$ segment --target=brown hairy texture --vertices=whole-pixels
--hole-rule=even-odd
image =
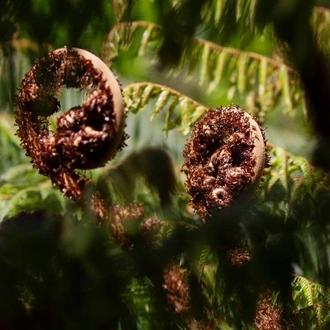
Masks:
[[[220,107],[215,110],[211,109],[206,114],[195,126],[183,152],[185,159],[182,169],[187,176],[186,185],[187,191],[192,196],[191,202],[196,212],[203,218],[212,215],[215,211],[227,208],[244,192],[250,188],[254,188],[258,185],[267,161],[265,154],[265,140],[263,132],[258,123],[242,109],[238,107],[228,106],[230,107]]]
[[[239,267],[245,264],[251,260],[252,259],[252,255],[251,254],[248,250],[243,248],[238,247],[236,248],[232,248],[227,250],[226,253],[226,257],[230,264],[234,266]]]
[[[282,310],[279,306],[273,305],[271,294],[262,295],[257,304],[256,315],[254,319],[254,325],[256,330],[278,330],[291,329],[291,327],[284,327],[283,322],[283,314]]]
[[[174,309],[176,313],[184,313],[188,311],[190,303],[190,295],[188,283],[187,278],[187,271],[176,263],[172,263],[165,269],[164,274],[164,281],[163,288],[166,294],[168,302]]]
[[[147,219],[141,223],[140,227],[141,233],[143,236],[145,240],[146,244],[149,244],[153,246],[157,246],[160,242],[160,238],[163,231],[164,224],[163,220],[162,222],[159,218],[149,218]]]
[[[144,217],[144,212],[142,204],[137,203],[133,203],[126,206],[121,206],[117,204],[112,205],[109,213],[110,225],[112,229],[112,234],[116,242],[118,242],[120,245],[129,249],[133,249],[133,245],[129,238],[129,236],[124,227],[129,227],[129,222],[137,221],[142,221],[143,215]]]
[[[109,77],[112,72],[105,72],[102,62],[93,55],[83,50],[68,48],[63,48],[52,52],[38,61],[24,77],[17,98],[17,104],[15,117],[18,128],[17,133],[25,150],[27,156],[31,157],[33,166],[38,169],[40,173],[50,178],[53,184],[60,189],[64,196],[81,202],[86,186],[91,186],[91,180],[78,174],[76,170],[83,169],[90,169],[102,166],[110,159],[125,145],[124,141],[127,137],[123,130],[123,116],[124,108],[115,109],[113,88],[118,88]],[[62,85],[68,88],[76,88],[87,91],[89,95],[80,106],[73,107],[57,119],[57,127],[55,132],[50,132],[48,127],[49,123],[48,117],[60,109],[60,102],[55,98]],[[92,208],[101,219],[105,217],[105,205],[96,193],[92,198]],[[117,99],[123,97],[116,95]],[[99,67],[94,66],[95,62]]]
[[[216,326],[213,322],[209,321],[198,321],[194,320],[187,326],[188,330],[213,330],[218,328]]]

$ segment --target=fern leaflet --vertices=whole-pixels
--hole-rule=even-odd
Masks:
[[[169,87],[149,82],[142,82],[140,83],[134,83],[126,86],[123,91],[124,93],[126,103],[128,106],[129,110],[135,113],[142,111],[152,100],[153,102],[152,109],[151,120],[165,108],[167,111],[164,130],[168,131],[177,127],[183,134],[188,134],[192,126],[207,110],[207,108],[197,102]]]
[[[295,72],[281,61],[254,53],[222,46],[206,40],[195,38],[189,42],[183,55],[179,67],[172,71],[173,74],[178,74],[187,68],[188,78],[198,72],[198,84],[206,84],[208,93],[217,91],[221,83],[227,83],[227,89],[245,95],[246,99],[246,106],[248,111],[262,119],[266,113],[280,104],[287,113],[299,105],[304,105],[303,95],[299,81]],[[103,47],[103,58],[108,65],[112,64],[121,50],[128,49],[133,57],[149,54],[154,59],[162,40],[162,29],[155,24],[143,21],[137,21],[128,23],[119,23],[109,33]]]

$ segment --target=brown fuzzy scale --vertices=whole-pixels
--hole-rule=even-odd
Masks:
[[[183,313],[187,312],[190,306],[190,292],[188,283],[187,278],[187,270],[180,267],[177,263],[173,263],[166,268],[164,272],[164,281],[163,288],[166,294],[168,302],[174,309],[176,313]]]
[[[111,206],[109,213],[109,217],[110,225],[112,229],[112,234],[114,238],[120,245],[126,249],[130,250],[134,247],[128,236],[125,230],[125,222],[128,223],[132,220],[142,220],[144,213],[143,206],[138,203],[133,203],[125,207],[115,204]]]
[[[292,329],[289,321],[284,327],[285,321],[283,318],[283,311],[279,306],[273,305],[272,299],[270,294],[266,294],[260,298],[257,304],[257,308],[256,313],[254,320],[254,326],[256,330],[282,330],[286,329],[287,330]]]
[[[112,90],[102,70],[95,67],[92,60],[86,58],[80,54],[89,54],[86,51],[68,48],[64,48],[55,51],[38,61],[26,75],[22,82],[17,98],[16,123],[18,127],[17,134],[20,138],[28,156],[32,158],[33,167],[38,168],[40,173],[49,177],[54,185],[58,186],[65,196],[71,198],[79,200],[86,185],[90,184],[90,180],[79,176],[74,170],[79,169],[89,169],[98,167],[103,165],[115,155],[116,151],[124,146],[124,141],[127,137],[122,131],[122,124],[118,125],[114,106]],[[48,129],[48,117],[59,110],[60,104],[55,96],[62,85],[68,88],[77,88],[88,91],[90,95],[80,106],[72,108],[58,118],[56,131],[52,135]],[[100,215],[104,212],[100,209]]]
[[[192,197],[192,204],[196,212],[203,218],[214,213],[215,211],[227,208],[245,191],[259,181],[264,167],[267,161],[265,154],[265,141],[262,130],[254,120],[251,125],[252,118],[242,108],[229,106],[230,107],[220,107],[215,110],[211,109],[193,128],[190,140],[186,144],[183,154],[185,159],[182,169],[187,176],[186,185],[187,191]],[[258,146],[261,145],[261,159],[257,159],[255,152],[256,138],[263,141],[258,141]]]
[[[229,262],[232,266],[239,267],[246,264],[247,262],[251,261],[252,257],[249,251],[248,250],[243,248],[238,247],[236,248],[228,249],[226,252],[226,257]]]

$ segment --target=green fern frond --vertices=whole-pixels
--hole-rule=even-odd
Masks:
[[[238,92],[246,96],[246,102],[250,113],[268,112],[278,104],[281,104],[284,110],[289,112],[303,101],[303,97],[299,82],[293,70],[280,61],[254,53],[227,47],[223,47],[209,41],[195,38],[189,45],[183,57],[182,68],[188,66],[188,72],[193,72],[196,67],[200,68],[199,83],[207,82],[208,86],[208,93],[216,91],[220,84],[224,79],[228,79],[229,88],[235,87]]]
[[[206,22],[212,22],[215,26],[219,25],[220,20],[224,5],[224,1],[220,1],[215,0],[207,2],[203,9],[202,14],[203,17]]]
[[[271,169],[267,175],[273,176],[277,177],[279,174],[280,178],[279,179],[282,185],[286,192],[289,192],[290,188],[292,184],[298,181],[303,182],[307,189],[311,194],[316,190],[318,186],[326,187],[329,182],[329,176],[320,169],[312,166],[305,158],[299,156],[295,156],[290,153],[279,147],[272,146],[269,154],[271,158]]]
[[[294,280],[293,281],[293,288],[296,292],[296,300],[299,296],[299,304],[302,304],[302,307],[310,306],[314,304],[315,292],[315,288],[313,287],[314,283],[301,276],[295,276]]]
[[[55,189],[47,179],[39,174],[36,170],[32,168],[31,163],[21,164],[10,168],[1,174],[0,179],[0,222],[5,218],[13,216],[22,211],[33,211],[37,208],[45,210],[50,209],[56,212],[62,212],[65,208],[65,200],[59,190]]]
[[[307,160],[301,157],[295,156],[287,152],[282,148],[272,146],[269,154],[271,158],[271,169],[265,174],[263,182],[261,186],[261,192],[263,195],[264,201],[277,204],[281,203],[284,213],[300,220],[301,225],[309,226],[310,222],[318,218],[318,213],[321,207],[325,207],[326,203],[326,199],[330,197],[330,192],[329,188],[330,180],[329,176],[321,170],[309,164]]]
[[[65,202],[61,193],[53,188],[50,183],[46,181],[47,182],[42,182],[37,185],[33,186],[20,187],[7,184],[0,187],[0,222],[7,217],[11,217],[22,211],[35,211],[37,205],[39,209],[47,210],[51,209],[54,212],[62,212],[65,206]]]
[[[329,38],[330,20],[330,10],[324,7],[315,7],[312,17],[312,23],[315,33],[322,48],[329,52],[330,48]]]
[[[122,22],[115,25],[108,34],[103,44],[102,51],[102,60],[110,67],[119,54],[120,50],[124,49],[128,51],[129,47],[132,54],[141,56],[145,54],[147,47],[154,50],[158,49],[163,37],[161,31],[161,27],[156,24],[144,21],[135,21],[131,22]],[[133,45],[138,45],[133,53],[131,48],[134,40],[138,39]]]
[[[21,184],[26,181],[25,180],[24,175],[25,175],[30,171],[32,170],[31,163],[24,163],[26,164],[21,164],[10,168],[8,169],[0,175],[0,184],[9,183],[14,183],[15,181],[15,185]],[[22,180],[22,183],[19,181]]]
[[[113,0],[113,6],[115,15],[117,22],[120,21],[123,15],[131,1],[127,0]]]
[[[227,83],[227,90],[235,90],[246,97],[246,105],[248,111],[263,120],[266,113],[280,105],[287,114],[303,102],[303,95],[299,81],[295,72],[281,61],[258,54],[222,46],[206,40],[195,38],[187,44],[180,66],[172,72],[177,74],[187,68],[188,78],[198,72],[198,83],[207,85],[207,94],[216,91],[222,83]],[[147,53],[155,56],[162,40],[161,28],[155,24],[142,21],[137,22],[117,24],[110,32],[103,46],[103,58],[110,66],[123,48],[129,48],[131,55],[140,56]]]
[[[198,275],[200,279],[202,275],[205,267],[207,263],[207,261],[209,257],[211,252],[211,248],[209,246],[205,246],[202,250],[202,251],[198,260]]]
[[[281,183],[286,191],[289,192],[289,185],[288,180],[289,182],[288,173],[288,167],[287,156],[285,150],[282,148],[278,147],[272,150],[274,156],[272,165],[276,165],[279,170],[280,178],[279,178]]]
[[[299,314],[315,313],[316,318],[315,322],[318,327],[320,327],[326,322],[327,312],[329,310],[330,304],[329,306],[330,289],[326,287],[308,280],[304,277],[295,275],[292,285],[294,292],[294,300],[296,307],[300,312],[305,312]]]
[[[255,8],[256,2],[255,0],[243,0],[245,1],[237,0],[230,1],[226,0],[210,0],[205,3],[202,13],[202,18],[205,23],[210,23],[213,25],[218,27],[226,22],[224,18],[230,12],[235,20],[232,24],[238,23],[241,19],[246,26],[253,21],[254,17]]]
[[[264,177],[264,183],[266,193],[270,193],[275,185],[280,179],[280,174],[274,172]]]
[[[8,169],[15,165],[28,162],[28,159],[25,157],[24,152],[20,145],[20,142],[17,136],[13,134],[14,128],[14,121],[13,116],[5,112],[0,114],[0,145],[1,155],[0,172]]]
[[[190,129],[193,125],[208,109],[202,105],[190,98],[169,87],[149,82],[143,82],[139,83],[134,83],[126,86],[123,90],[125,101],[130,111],[134,113],[142,111],[148,104],[152,104],[151,120],[164,109],[166,109],[165,124],[164,130],[168,131],[177,128],[185,135],[189,133]]]
[[[6,136],[10,143],[16,146],[20,147],[20,142],[19,138],[15,135],[13,134],[14,120],[13,116],[7,113],[4,112],[0,114],[0,126],[1,136]]]
[[[292,157],[291,160],[291,172],[294,173],[296,169],[299,171],[303,178],[308,192],[311,194],[312,192],[313,186],[314,188],[315,179],[313,175],[313,169],[312,167],[305,158],[296,156],[298,157]]]

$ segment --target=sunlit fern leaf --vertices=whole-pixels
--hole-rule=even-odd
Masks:
[[[273,163],[276,164],[280,172],[280,181],[282,184],[286,192],[289,193],[288,173],[287,168],[288,170],[287,156],[284,149],[279,147],[277,147],[274,151],[273,149],[274,160],[277,160]]]
[[[0,221],[7,217],[13,216],[20,211],[27,210],[42,209],[46,210],[50,208],[60,212],[64,210],[65,204],[64,198],[59,191],[53,188],[50,181],[38,174],[36,170],[32,168],[31,164],[23,164],[12,167],[0,175]]]
[[[238,83],[237,84],[238,90],[241,94],[242,93],[245,91],[246,81],[246,66],[247,58],[245,54],[243,54],[241,55],[241,59],[237,64],[237,79]]]
[[[228,25],[231,23],[226,18],[230,17],[232,26],[239,23],[243,26],[247,26],[251,27],[252,21],[253,23],[256,0],[232,0],[234,1],[226,0],[210,0],[205,3],[202,12],[202,17],[205,24],[212,24],[213,26],[221,28],[226,31],[228,30]]]
[[[275,172],[271,174],[273,175],[268,175],[268,176],[264,178],[264,184],[266,188],[266,193],[270,194],[274,186],[280,179],[280,174]]]
[[[19,185],[24,183],[26,180],[24,176],[25,175],[31,171],[36,172],[32,168],[30,163],[26,163],[24,164],[17,165],[13,167],[12,167],[1,173],[0,178],[0,184],[11,183],[15,183],[15,185]]]
[[[121,20],[125,12],[128,8],[128,7],[132,5],[133,0],[112,0],[113,6],[114,11],[117,22]]]
[[[289,191],[291,185],[298,180],[303,182],[307,189],[310,193],[317,188],[317,185],[321,185],[326,186],[329,182],[329,176],[324,172],[320,169],[315,167],[308,163],[307,159],[299,156],[295,156],[290,153],[286,152],[283,148],[272,146],[269,152],[271,159],[271,169],[267,175],[274,176],[277,172],[281,177],[280,181],[287,192]]]
[[[208,94],[218,89],[220,82],[225,82],[229,84],[229,88],[235,87],[240,94],[246,95],[247,103],[250,107],[249,112],[258,112],[261,104],[265,104],[263,111],[269,111],[274,108],[277,104],[281,104],[283,109],[289,112],[303,100],[298,80],[293,70],[283,63],[271,58],[254,53],[242,51],[232,48],[220,46],[212,42],[196,38],[189,44],[185,53],[181,65],[181,69],[188,67],[188,73],[192,74],[197,67],[200,71],[199,78],[199,83],[207,82],[207,87]],[[256,96],[251,99],[250,95],[252,93]]]
[[[124,12],[125,12],[127,5],[127,1],[123,0],[113,0],[113,7],[116,19],[118,20],[116,21],[120,21],[122,17]]]
[[[201,281],[202,281],[205,293],[209,298],[210,302],[211,301],[216,297],[214,284],[215,282],[215,274],[216,268],[214,265],[210,266],[211,265],[206,265],[203,269],[203,271],[201,275]]]
[[[307,227],[312,223],[316,224],[317,221],[322,221],[322,217],[320,218],[321,209],[327,208],[327,204],[326,200],[330,197],[330,191],[329,187],[330,181],[329,176],[321,170],[309,164],[307,160],[301,157],[293,155],[287,152],[282,148],[272,146],[269,152],[271,159],[271,167],[265,175],[260,187],[260,193],[263,197],[264,207],[267,204],[271,211],[282,210],[282,213],[292,217],[299,220],[301,226]]]
[[[131,22],[123,22],[116,24],[107,36],[103,44],[102,54],[102,58],[105,63],[110,66],[119,55],[119,52],[123,49],[129,49],[134,39],[138,38],[138,47],[135,49],[136,53],[131,55],[145,55],[147,47],[155,50],[159,48],[163,38],[161,31],[161,27],[153,23],[142,21],[135,21]],[[132,52],[131,48],[129,52]]]
[[[219,25],[220,19],[223,9],[224,1],[222,0],[213,0],[206,3],[206,4],[203,9],[202,14],[203,17],[206,22],[212,22],[215,26]]]
[[[173,98],[172,102],[169,104],[165,118],[165,126],[167,129],[167,131],[169,131],[173,129],[179,125],[180,123],[180,121],[178,117],[175,117],[175,110],[177,106],[178,102],[178,99]]]
[[[210,53],[210,49],[209,45],[205,45],[204,49],[203,47],[201,62],[202,65],[200,67],[200,77],[199,82],[202,86],[206,80],[206,76],[208,71],[209,59]]]
[[[300,276],[295,276],[295,277],[292,284],[294,289],[296,293],[295,297],[296,303],[297,303],[302,306],[300,307],[305,307],[310,306],[314,304],[313,285],[314,284],[305,278]]]
[[[29,161],[24,155],[24,151],[21,147],[18,137],[14,135],[15,128],[14,125],[14,121],[13,116],[5,112],[0,114],[0,143],[1,157],[0,170],[1,172],[14,166],[18,164],[25,163]]]
[[[211,248],[209,246],[205,246],[202,250],[200,256],[198,260],[198,275],[200,279],[203,273],[204,267],[206,266],[208,258],[209,258],[211,252]]]
[[[148,25],[147,29],[143,31],[142,38],[140,46],[138,53],[139,56],[143,56],[149,44],[154,38],[153,34],[157,28],[155,25]]]
[[[0,114],[0,138],[1,158],[0,173],[0,221],[7,217],[13,216],[22,210],[33,210],[41,207],[45,209],[49,208],[53,208],[57,210],[63,210],[64,205],[63,202],[64,198],[61,196],[60,192],[55,190],[47,180],[43,177],[31,166],[30,161],[24,154],[24,149],[20,147],[20,142],[18,138],[14,133],[15,129],[13,116],[7,113]]]
[[[315,7],[312,18],[312,24],[319,43],[320,43],[321,47],[328,51],[330,50],[329,36],[330,22],[330,10],[324,7]]]
[[[4,45],[0,45],[0,92],[1,90],[0,99],[0,105],[2,113],[6,111],[12,113],[14,108],[16,89],[25,73],[25,72],[29,70],[31,64],[28,57],[26,54],[27,52],[32,53],[36,52],[37,44],[29,40],[21,38],[22,39],[13,39],[10,43],[11,47]]]
[[[312,282],[305,278],[301,276],[296,275],[293,280],[292,285],[294,292],[294,300],[296,307],[299,311],[299,312],[304,311],[310,313],[315,313],[316,316],[314,324],[318,326],[318,327],[322,327],[326,319],[330,305],[329,306],[330,289],[326,287],[316,283]],[[301,313],[302,315],[305,313]]]
[[[8,137],[9,140],[10,138],[11,143],[15,145],[20,147],[20,145],[19,138],[14,134],[13,133],[14,124],[14,120],[13,116],[7,113],[4,112],[0,114],[0,125],[1,135],[4,135]]]
[[[314,187],[314,183],[313,170],[312,166],[308,163],[307,159],[306,159],[302,157],[295,157],[291,159],[291,161],[293,166],[297,166],[297,168],[300,172],[303,178],[308,192],[311,194]]]
[[[284,103],[287,109],[291,109],[292,108],[292,104],[290,94],[290,86],[289,82],[288,71],[285,65],[283,63],[280,67],[279,72],[280,70],[279,76],[281,83],[283,99],[284,99]]]
[[[312,196],[311,195],[307,196],[306,194],[308,194],[305,183],[303,180],[297,180],[293,182],[291,187],[289,205],[291,209],[293,208],[295,204],[300,203],[303,201],[307,202],[306,203],[305,207],[307,208],[308,204],[308,199],[311,200]]]
[[[167,89],[163,89],[160,93],[153,108],[151,115],[150,120],[153,120],[158,113],[165,108],[165,106],[168,102],[171,96],[170,91]]]
[[[149,103],[152,107],[151,120],[162,111],[166,110],[165,125],[164,130],[168,131],[176,128],[184,134],[188,134],[191,128],[198,119],[200,119],[203,114],[205,114],[208,109],[202,105],[188,97],[169,87],[149,82],[142,82],[140,83],[134,83],[124,87],[123,91],[128,109],[134,113],[137,113],[143,110]]]
[[[224,70],[225,66],[226,59],[228,55],[226,52],[220,52],[216,59],[214,69],[214,76],[212,80],[210,81],[209,86],[207,90],[208,95],[209,94],[216,89],[219,84],[220,84],[221,78],[223,75]],[[242,71],[241,74],[243,73]]]
[[[6,218],[12,217],[21,211],[33,211],[37,209],[41,209],[45,210],[50,209],[56,212],[61,212],[64,208],[64,203],[62,195],[58,191],[54,190],[49,182],[43,182],[36,186],[21,187],[5,186],[0,187],[0,221]]]
[[[294,108],[304,104],[303,95],[299,81],[295,72],[281,61],[254,53],[222,46],[206,40],[195,38],[188,43],[178,67],[170,71],[174,74],[178,74],[184,70],[187,77],[198,77],[198,84],[205,84],[208,94],[217,91],[223,83],[227,84],[229,101],[235,91],[245,96],[247,110],[257,116],[260,120],[264,120],[265,114],[280,105],[285,113],[291,113]],[[109,33],[103,47],[103,58],[110,66],[123,48],[129,50],[132,57],[149,54],[152,59],[157,58],[157,52],[162,40],[162,29],[153,23],[142,21],[118,23]]]

